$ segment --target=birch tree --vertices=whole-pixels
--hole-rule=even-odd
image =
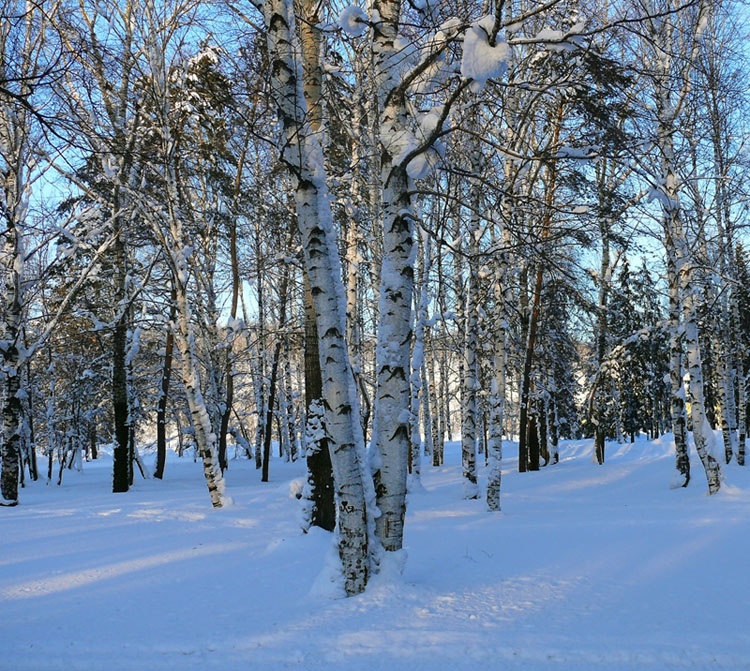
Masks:
[[[687,354],[687,373],[694,443],[705,470],[710,494],[719,491],[721,478],[714,437],[705,415],[702,365],[697,326],[695,272],[683,216],[675,148],[675,136],[685,101],[690,89],[690,70],[695,62],[702,32],[708,19],[709,3],[701,1],[694,7],[674,13],[668,11],[670,6],[656,2],[650,4],[652,15],[647,21],[647,57],[653,69],[649,79],[655,106],[653,121],[658,171],[650,196],[660,203],[668,261],[668,276],[670,288],[670,317],[673,333],[672,339],[673,421],[681,421],[681,373],[678,368],[680,335]],[[678,445],[677,468],[686,480],[684,449]]]
[[[296,54],[295,16],[291,3],[286,0],[269,0],[262,5],[271,64],[272,90],[282,127],[283,152],[281,158],[293,181],[297,211],[297,221],[302,239],[306,266],[315,311],[320,362],[323,379],[322,395],[326,413],[326,430],[333,469],[337,503],[338,545],[346,593],[355,594],[364,590],[371,572],[368,503],[373,506],[372,495],[368,495],[368,476],[357,396],[347,351],[345,317],[346,306],[332,224],[331,206],[326,183],[325,163],[321,146],[309,125],[307,115],[308,105],[302,91],[303,75]]]
[[[26,354],[23,344],[24,282],[24,266],[28,252],[24,247],[29,201],[40,157],[33,145],[40,141],[38,124],[41,116],[37,110],[34,88],[46,86],[50,73],[45,55],[50,27],[41,8],[10,0],[5,0],[0,7],[0,131],[0,271],[2,291],[0,302],[0,378],[2,384],[2,433],[0,437],[2,468],[0,479],[2,505],[13,506],[17,504],[23,420],[22,415],[22,385],[23,367]],[[49,10],[53,15],[56,9],[54,4]]]

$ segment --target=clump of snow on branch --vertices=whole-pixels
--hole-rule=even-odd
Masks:
[[[459,30],[461,22],[455,17],[444,22],[435,34],[428,38],[420,51],[420,67],[423,63],[432,62],[416,77],[411,85],[411,90],[418,94],[427,94],[433,92],[443,81],[447,73],[446,67],[446,46]]]
[[[652,187],[647,194],[646,199],[648,203],[649,203],[655,200],[661,204],[665,211],[674,211],[680,209],[679,193],[676,188],[671,190],[674,192],[674,198],[670,197],[667,190],[666,180],[660,179],[655,186]]]
[[[597,145],[586,145],[581,147],[564,146],[560,147],[556,154],[556,158],[589,159],[595,157],[600,149]]]
[[[362,36],[368,30],[368,19],[367,15],[363,9],[355,5],[345,7],[339,16],[338,23],[342,30],[350,37],[355,38]]]
[[[569,51],[573,51],[583,46],[583,40],[579,34],[585,29],[585,21],[577,21],[567,32],[548,28],[544,28],[537,33],[534,39],[543,42],[546,50],[558,53]]]
[[[417,117],[419,125],[419,132],[425,140],[430,137],[433,132],[437,129],[441,121],[441,117],[443,113],[443,106],[435,106],[427,112],[418,114]]]
[[[437,165],[441,157],[436,148],[430,147],[425,151],[416,155],[413,159],[410,160],[406,167],[407,174],[413,179],[423,179],[429,175]]]
[[[472,92],[477,93],[481,91],[488,80],[502,78],[507,71],[509,54],[509,48],[503,37],[498,33],[494,47],[489,41],[494,25],[495,20],[493,15],[487,15],[471,25],[464,36],[463,53],[461,67],[461,75],[471,80],[470,88]]]

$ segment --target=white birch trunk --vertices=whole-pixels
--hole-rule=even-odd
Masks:
[[[479,280],[478,255],[479,249],[478,238],[480,198],[481,194],[478,179],[481,168],[481,153],[476,139],[472,144],[471,159],[471,170],[474,177],[471,182],[469,225],[468,231],[469,243],[469,284],[466,298],[464,344],[464,358],[462,412],[462,459],[463,493],[464,499],[477,499],[478,495],[476,441],[477,413],[478,365],[477,357],[478,339],[478,306]],[[477,119],[473,116],[469,123],[476,129]]]
[[[322,149],[306,123],[306,103],[301,91],[301,74],[294,45],[294,13],[289,0],[269,0],[263,5],[271,62],[271,86],[282,124],[283,160],[293,177],[298,221],[313,301],[319,338],[319,353],[323,382],[323,400],[326,407],[326,427],[333,469],[337,503],[338,545],[346,593],[355,594],[364,591],[370,572],[369,524],[368,507],[373,497],[365,460],[358,400],[348,356],[346,340],[345,299],[331,219],[331,206],[326,184]]]
[[[496,308],[492,379],[490,403],[490,424],[488,450],[488,478],[486,499],[488,511],[500,511],[501,507],[500,501],[504,413],[506,389],[506,342],[507,318],[505,300],[505,287],[507,252],[496,252],[494,264],[494,293]],[[503,232],[503,245],[507,240],[505,230]]]
[[[676,358],[676,343],[681,329],[687,354],[687,373],[694,442],[705,471],[710,495],[720,489],[720,468],[712,432],[705,417],[702,364],[698,337],[692,264],[682,219],[679,182],[674,151],[674,136],[680,112],[689,88],[690,77],[684,72],[677,73],[684,85],[676,100],[672,100],[669,85],[672,75],[672,53],[679,37],[689,37],[689,44],[685,55],[688,68],[698,51],[697,31],[708,14],[708,2],[700,0],[695,21],[689,34],[674,35],[677,28],[670,17],[651,20],[651,25],[656,47],[654,61],[656,72],[653,82],[656,105],[656,142],[660,162],[659,189],[670,274],[674,272],[674,283],[679,289],[681,326],[674,325],[675,312],[674,300],[670,295],[670,316],[672,320],[672,364]],[[673,397],[675,393],[674,364],[671,372]],[[673,398],[673,405],[679,405],[678,399]]]
[[[166,60],[168,51],[167,44],[171,29],[161,23],[152,1],[144,3],[147,28],[145,51],[151,70],[150,83],[161,128],[163,177],[166,188],[166,203],[162,212],[142,208],[144,218],[148,221],[161,244],[174,278],[176,293],[177,325],[175,341],[181,356],[181,374],[193,427],[196,447],[202,462],[206,482],[213,507],[219,508],[231,503],[231,499],[226,495],[223,475],[218,464],[217,436],[212,425],[209,409],[202,392],[195,346],[192,309],[188,296],[189,271],[188,264],[189,249],[182,225],[184,201],[181,197],[177,172],[179,142],[173,137],[169,121],[172,105]]]
[[[192,422],[196,446],[203,465],[204,475],[213,507],[220,508],[231,503],[231,499],[226,495],[224,479],[218,463],[217,448],[217,438],[212,426],[207,406],[202,396],[194,346],[194,337],[191,321],[191,313],[187,293],[187,278],[183,258],[175,258],[173,253],[173,261],[176,267],[177,275],[175,279],[178,323],[175,333],[175,342],[179,351],[183,386]],[[173,235],[182,235],[177,225],[173,231]]]
[[[2,403],[2,426],[0,430],[0,455],[3,459],[0,474],[0,505],[15,506],[18,502],[19,475],[22,469],[21,455],[22,435],[22,368],[21,347],[23,303],[22,285],[24,268],[23,228],[30,191],[30,142],[31,122],[28,111],[3,89],[0,93],[0,224],[0,345],[0,378],[3,384]],[[0,67],[0,82],[21,95],[31,94],[31,89],[23,82],[24,77],[34,78],[37,74],[36,59],[43,42],[43,33],[38,24],[41,19],[41,11],[34,4],[11,3],[4,8],[8,13],[0,18],[0,52],[2,56]]]
[[[713,432],[705,416],[703,396],[703,381],[701,357],[699,347],[697,321],[695,311],[695,293],[692,285],[690,268],[683,265],[682,295],[682,316],[684,331],[684,339],[687,356],[687,369],[691,402],[691,416],[693,427],[693,434],[696,450],[705,469],[710,494],[716,493],[720,487],[720,464]]]
[[[670,354],[669,367],[670,393],[672,428],[675,442],[676,470],[682,479],[681,486],[685,487],[690,482],[690,463],[687,445],[685,397],[682,369],[682,341],[679,324],[680,313],[679,288],[675,269],[676,263],[673,252],[668,250],[667,272],[669,292]],[[657,422],[655,408],[653,423]]]
[[[744,466],[746,457],[747,407],[746,394],[746,378],[745,363],[747,347],[743,340],[740,324],[739,302],[733,293],[731,304],[731,310],[737,349],[737,357],[738,367],[737,371],[738,393],[738,431],[737,462],[739,466]]]
[[[411,398],[410,402],[411,458],[412,487],[417,490],[422,489],[421,476],[422,452],[422,446],[420,438],[420,404],[429,414],[429,403],[428,386],[423,386],[426,381],[424,376],[425,348],[425,334],[429,301],[429,278],[431,270],[432,256],[432,247],[431,242],[427,234],[423,232],[422,237],[423,257],[416,315],[410,379],[411,387]],[[427,433],[425,429],[425,443],[428,439]]]
[[[18,502],[18,491],[21,449],[22,409],[19,394],[22,378],[19,345],[21,334],[22,295],[21,288],[23,261],[21,235],[15,215],[19,203],[14,202],[15,180],[7,176],[4,191],[3,206],[11,205],[7,219],[3,224],[7,227],[3,234],[3,243],[0,250],[4,292],[0,314],[0,373],[4,378],[2,417],[2,434],[0,438],[0,453],[2,457],[2,470],[0,474],[0,506],[15,506]]]
[[[373,27],[373,45],[374,71],[380,115],[379,121],[380,143],[380,172],[382,196],[383,251],[378,309],[378,338],[376,356],[376,394],[374,408],[373,443],[379,455],[379,470],[375,473],[377,504],[381,513],[376,522],[378,536],[386,552],[402,549],[408,464],[410,403],[410,349],[412,334],[412,311],[415,220],[411,195],[412,184],[403,161],[397,163],[391,137],[410,130],[404,88],[394,85],[394,68],[400,47],[395,44],[400,22],[401,0],[376,0],[372,5],[383,20]]]

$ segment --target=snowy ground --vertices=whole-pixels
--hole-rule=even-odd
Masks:
[[[109,494],[111,461],[85,464],[83,474],[67,472],[62,487],[36,482],[22,491],[21,506],[0,510],[0,671],[152,671],[194,669],[406,670],[483,669],[562,671],[586,670],[750,669],[750,587],[747,576],[750,547],[750,468],[727,467],[725,487],[710,499],[698,463],[689,489],[668,489],[674,467],[668,440],[622,447],[610,446],[606,466],[592,465],[590,443],[570,443],[561,450],[562,462],[538,473],[516,474],[509,458],[503,481],[503,513],[488,514],[482,501],[462,501],[458,445],[450,445],[443,469],[425,468],[425,493],[410,494],[406,538],[409,557],[403,577],[395,581],[376,580],[364,595],[346,600],[325,600],[310,593],[331,543],[324,531],[302,536],[296,520],[300,503],[290,493],[290,480],[302,476],[302,464],[272,463],[270,484],[261,484],[252,463],[233,461],[227,478],[234,507],[212,511],[199,466],[188,459],[168,461],[165,482],[139,480],[129,494]]]

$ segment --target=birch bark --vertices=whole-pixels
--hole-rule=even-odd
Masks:
[[[301,234],[307,272],[316,316],[321,370],[323,374],[323,398],[326,409],[326,427],[333,470],[338,512],[338,545],[347,595],[364,591],[371,569],[369,552],[367,470],[364,460],[364,446],[359,415],[359,405],[347,351],[345,314],[346,302],[332,226],[330,201],[327,190],[322,149],[306,121],[307,104],[301,90],[302,81],[295,50],[294,13],[289,0],[268,0],[263,7],[272,72],[271,85],[281,122],[284,148],[282,158],[294,181],[298,224]]]
[[[464,499],[477,499],[478,495],[476,442],[477,414],[478,367],[477,354],[478,339],[479,247],[479,214],[481,193],[479,179],[482,164],[480,148],[475,134],[472,144],[470,159],[473,177],[470,188],[470,206],[468,235],[469,241],[469,272],[468,289],[466,296],[464,347],[463,395],[462,402],[462,459],[463,493]],[[474,131],[479,131],[475,111],[469,123]]]
[[[674,147],[674,135],[680,112],[689,89],[689,78],[682,73],[684,83],[677,97],[674,101],[669,86],[672,69],[672,54],[677,44],[677,37],[687,37],[687,62],[692,64],[698,49],[697,34],[708,13],[708,2],[701,0],[698,6],[694,25],[676,36],[678,27],[664,16],[651,19],[651,36],[658,50],[655,57],[654,96],[656,100],[656,145],[658,149],[660,173],[658,189],[658,197],[662,207],[662,222],[669,261],[674,270],[674,280],[679,288],[681,331],[687,355],[687,372],[694,442],[705,471],[710,495],[719,490],[721,481],[720,467],[712,432],[705,415],[702,365],[695,308],[694,269],[684,228],[680,198],[680,186],[677,174]],[[673,332],[673,339],[677,338],[679,332]]]
[[[411,466],[412,486],[418,490],[422,488],[421,477],[422,451],[422,444],[420,438],[420,406],[424,407],[425,411],[429,414],[429,403],[428,386],[423,386],[426,381],[423,374],[425,357],[425,336],[429,298],[429,288],[428,284],[432,260],[431,242],[426,232],[422,237],[423,257],[418,295],[410,378],[411,388],[410,410],[411,456]],[[425,430],[425,443],[427,440],[427,434]]]
[[[160,165],[155,166],[165,184],[165,203],[160,207],[146,201],[140,201],[141,213],[160,243],[173,276],[176,300],[177,324],[175,343],[180,354],[181,373],[187,402],[192,421],[197,450],[202,462],[205,479],[213,507],[219,508],[231,503],[231,499],[226,495],[223,475],[218,464],[217,451],[218,442],[202,390],[196,353],[192,308],[190,304],[188,287],[191,275],[188,260],[192,248],[187,242],[182,219],[190,217],[188,199],[182,197],[181,191],[184,187],[180,180],[180,139],[175,136],[170,123],[172,104],[169,74],[170,70],[166,62],[170,40],[177,16],[160,16],[152,0],[144,2],[145,52],[150,68],[150,84],[153,98],[155,119],[160,131]]]
[[[374,0],[373,11],[378,11],[381,21],[373,26],[372,48],[375,80],[379,107],[380,159],[382,197],[383,255],[378,306],[379,314],[376,360],[376,396],[374,407],[373,443],[379,455],[379,470],[375,473],[377,505],[381,513],[376,522],[377,533],[385,551],[398,551],[402,548],[405,510],[409,444],[410,390],[409,382],[413,284],[415,241],[414,237],[415,225],[409,178],[403,160],[398,163],[392,139],[396,134],[409,130],[405,87],[398,85],[395,69],[400,50],[396,42],[401,20],[401,0]]]

